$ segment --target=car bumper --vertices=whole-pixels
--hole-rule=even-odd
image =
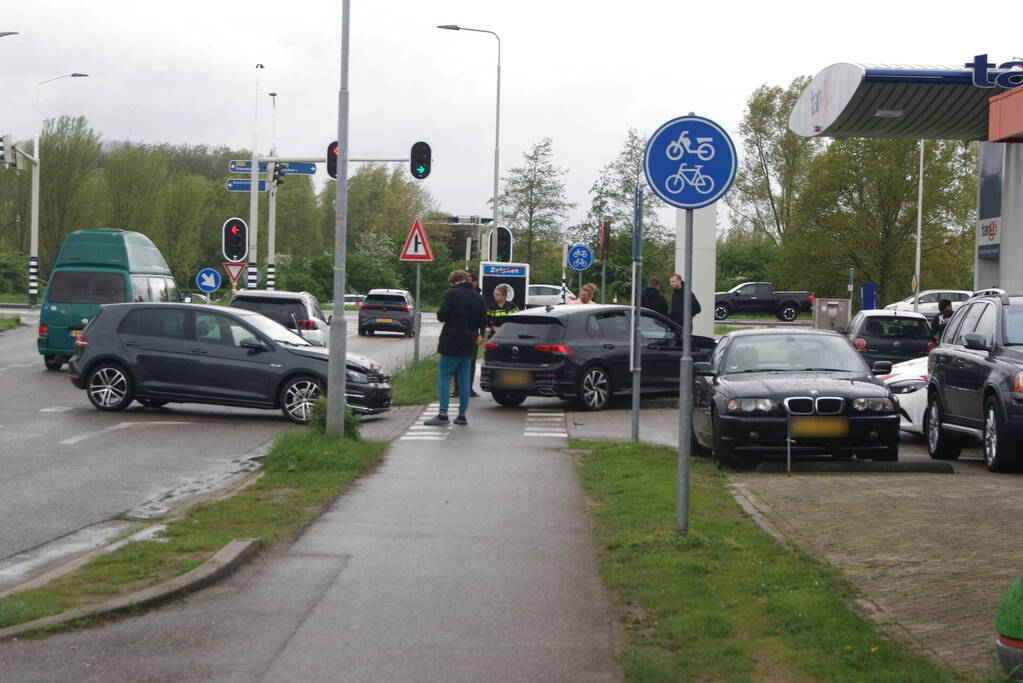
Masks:
[[[498,391],[529,396],[544,396],[571,399],[577,397],[576,379],[565,376],[562,366],[554,365],[539,369],[532,367],[495,367],[484,365],[481,369],[480,381],[481,389],[489,392]]]
[[[791,445],[787,441],[789,430],[788,416],[739,416],[725,415],[717,417],[717,425],[722,443],[737,455],[774,455],[783,456],[791,449],[792,455],[849,454],[866,454],[883,452],[897,444],[900,417],[897,413],[892,415],[848,416],[848,435],[829,437],[801,437],[791,439]]]
[[[346,404],[356,413],[362,415],[369,415],[376,414],[390,410],[392,395],[390,384],[380,383],[373,383],[362,385],[354,385],[347,381],[346,386]]]
[[[361,330],[406,332],[411,327],[411,319],[397,317],[383,316],[371,316],[373,317],[360,318],[358,325]]]

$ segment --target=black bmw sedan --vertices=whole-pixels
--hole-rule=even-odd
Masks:
[[[787,456],[825,455],[882,460],[898,460],[899,416],[897,401],[889,388],[875,376],[891,372],[891,362],[878,360],[870,369],[845,338],[836,332],[804,329],[758,329],[731,332],[720,339],[709,361],[694,364],[693,426],[698,451],[711,452],[719,466],[734,466],[744,461]]]
[[[528,396],[546,396],[575,400],[583,410],[599,410],[605,408],[613,395],[632,394],[632,376],[629,362],[631,307],[619,305],[588,305],[579,304],[536,308],[510,315],[487,344],[481,374],[481,385],[500,405],[517,406]],[[638,324],[641,344],[641,390],[642,394],[677,393],[679,386],[679,367],[682,354],[682,329],[672,321],[651,310],[642,309]],[[706,360],[714,346],[714,339],[693,335],[692,354],[694,360]]]
[[[234,308],[189,304],[159,303],[106,304],[75,339],[76,351],[69,364],[69,378],[75,387],[85,390],[91,403],[100,410],[123,410],[134,400],[147,407],[159,407],[176,401],[259,408],[279,408],[288,419],[298,423],[307,423],[311,405],[326,389],[329,352],[323,347],[315,345],[259,313]],[[355,413],[371,414],[389,410],[391,399],[389,379],[378,364],[363,356],[347,356],[346,401]]]

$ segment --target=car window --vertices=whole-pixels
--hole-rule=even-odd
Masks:
[[[995,334],[995,309],[993,305],[989,304],[982,305],[983,310],[975,327],[974,333],[983,335],[987,346],[993,345]]]
[[[951,292],[947,298],[954,302],[958,302],[965,301],[970,298],[970,295],[962,292]]]
[[[922,294],[919,298],[919,303],[935,303],[938,301],[939,293],[932,292],[930,293]]]
[[[406,306],[407,302],[404,296],[399,294],[395,295],[388,294],[368,295],[363,302],[364,305],[371,305]]]
[[[900,317],[892,316],[873,316],[867,318],[863,330],[864,334],[878,337],[916,339],[927,339],[931,337],[929,320],[921,318]]]
[[[596,320],[599,331],[599,336],[609,338],[621,338],[628,339],[630,332],[630,326],[629,321],[624,311],[615,311],[617,312],[604,313],[593,316]]]
[[[863,372],[867,370],[866,364],[845,337],[828,335],[779,335],[774,334],[744,336],[734,339],[723,358],[722,374],[749,372],[820,370]]]
[[[1003,307],[1005,340],[1007,344],[1023,344],[1023,308],[1015,308]]]
[[[244,313],[243,315],[246,323],[274,341],[295,346],[312,346],[307,340],[283,326],[264,316],[256,314]]]
[[[123,319],[118,329],[120,334],[179,339],[185,339],[185,321],[186,311],[173,308],[164,309],[147,307],[131,311]]]
[[[749,285],[742,287],[736,291],[736,295],[749,296],[753,296],[756,292],[756,285]]]
[[[640,333],[645,340],[678,340],[675,330],[667,324],[662,321],[647,315],[641,315],[639,322]]]
[[[861,313],[857,313],[850,323],[848,327],[849,334],[855,334],[863,320],[865,316]]]
[[[161,302],[165,302],[169,301],[165,278],[159,277],[150,277],[149,280],[150,301]]]
[[[966,305],[957,309],[946,325],[941,337],[941,343],[948,344],[952,344],[957,335],[962,322],[969,310],[970,306]]]
[[[297,299],[285,299],[277,297],[256,297],[247,296],[235,298],[230,305],[235,308],[239,308],[262,314],[281,325],[290,329],[295,329],[295,322],[307,319],[305,308],[302,302]]]
[[[125,302],[125,288],[123,275],[119,273],[106,273],[79,271],[59,271],[53,275],[46,298],[49,303],[88,303],[97,304]]]
[[[218,344],[226,346],[240,346],[241,341],[255,337],[252,331],[240,323],[226,316],[205,312],[195,314],[195,338],[198,342]]]
[[[516,315],[506,319],[504,323],[499,327],[492,340],[499,342],[513,342],[521,340],[536,340],[540,341],[559,340],[564,338],[565,330],[564,326],[556,320],[544,317],[531,317]]]
[[[961,345],[963,335],[973,332],[986,304],[980,303],[976,303],[971,305],[964,318],[962,323],[953,339],[953,343]]]
[[[712,354],[710,361],[715,372],[721,367],[721,360],[726,351],[731,339],[730,337],[724,337],[716,346]]]
[[[150,290],[149,277],[135,275],[131,277],[133,294],[132,300],[136,302],[149,302],[153,300]]]

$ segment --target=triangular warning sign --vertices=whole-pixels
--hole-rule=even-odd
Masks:
[[[433,254],[428,242],[427,237],[419,216],[416,216],[409,234],[398,260],[405,261],[432,262],[434,258]]]
[[[223,262],[224,268],[228,275],[231,282],[235,284],[247,265],[243,262]]]

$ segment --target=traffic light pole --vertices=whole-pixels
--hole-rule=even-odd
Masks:
[[[266,178],[269,184],[267,189],[268,193],[268,235],[266,288],[271,291],[275,289],[275,224],[277,184],[274,178],[275,164],[271,161],[267,166]]]

